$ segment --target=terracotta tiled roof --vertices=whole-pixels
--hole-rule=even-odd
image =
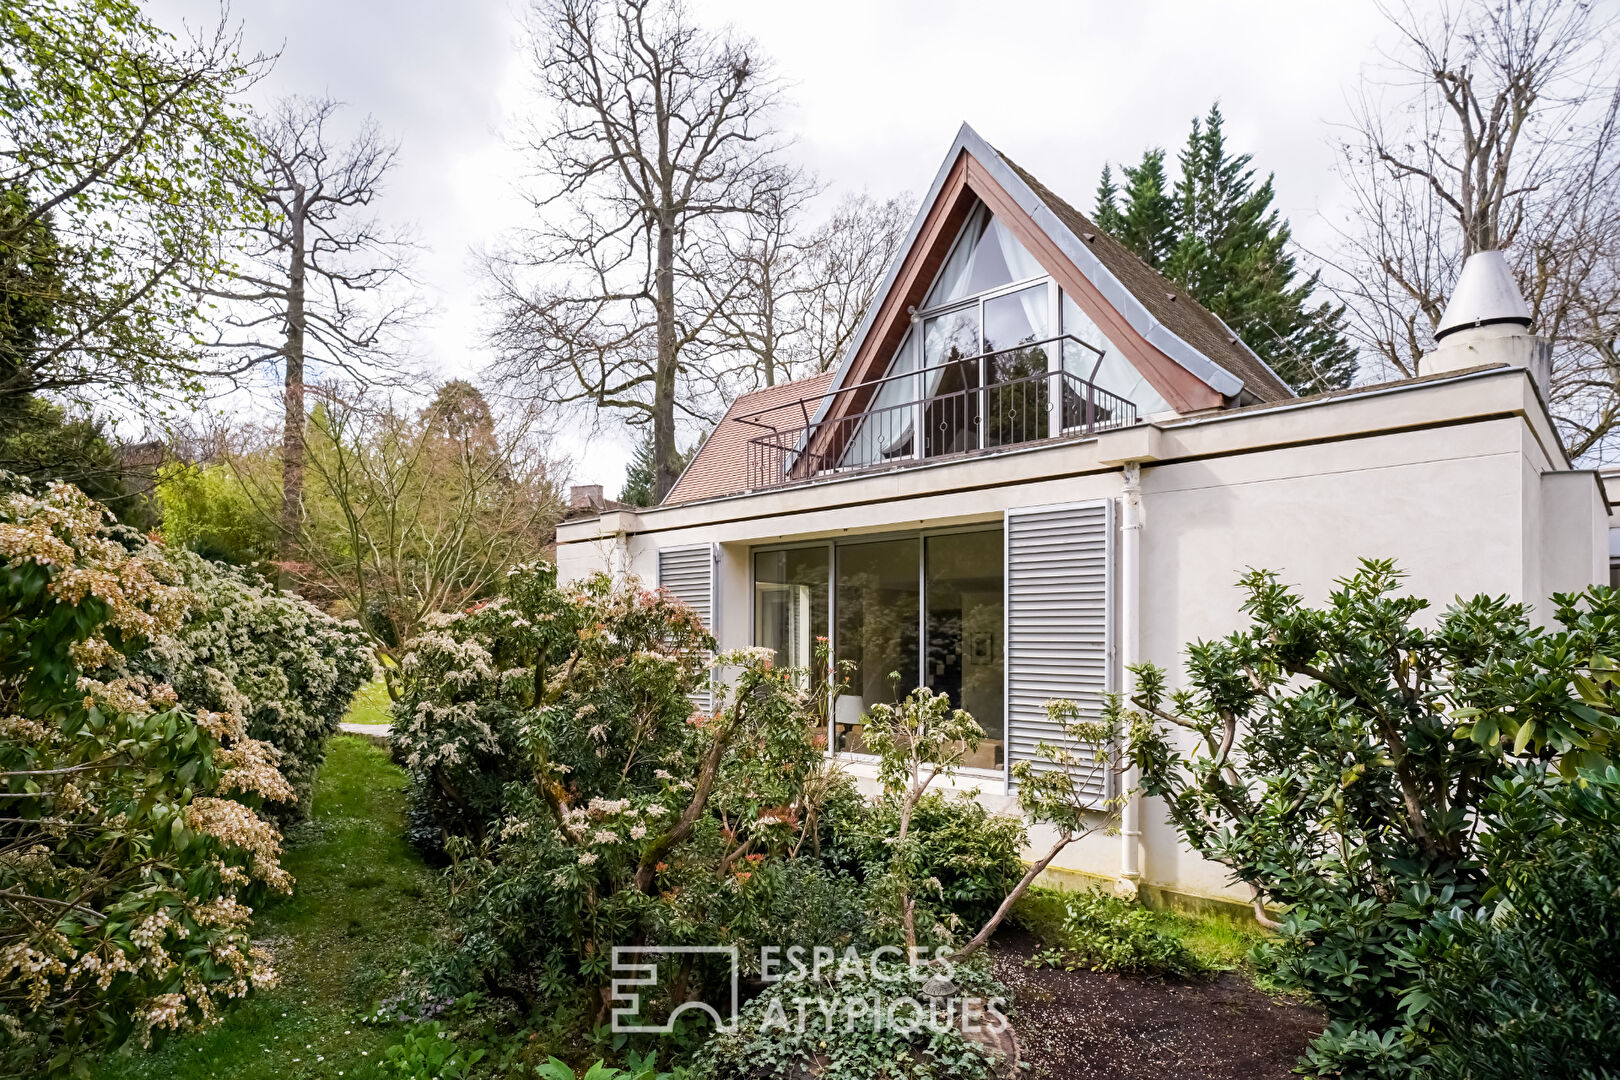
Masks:
[[[1243,381],[1244,389],[1263,402],[1291,399],[1294,393],[1218,317],[1190,297],[1086,217],[1003,154],[1002,159],[1070,231],[1090,248],[1100,262],[1123,284],[1162,325],[1210,359]]]
[[[766,433],[764,429],[741,421],[737,417],[748,416],[760,423],[774,423],[783,428],[802,425],[804,416],[797,403],[808,398],[807,410],[813,417],[820,403],[819,399],[829,388],[834,372],[826,373],[760,390],[738,397],[663,501],[665,505],[738,493],[748,489],[748,447],[750,439]]]

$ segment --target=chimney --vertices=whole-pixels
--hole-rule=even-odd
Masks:
[[[1531,312],[1518,290],[1501,250],[1478,251],[1466,260],[1449,303],[1436,331],[1437,347],[1420,361],[1420,376],[1495,364],[1526,368],[1544,395],[1548,390],[1551,362],[1551,344],[1530,334]]]
[[[580,485],[570,487],[569,503],[570,509],[580,509],[601,510],[604,505],[603,487],[599,485]]]

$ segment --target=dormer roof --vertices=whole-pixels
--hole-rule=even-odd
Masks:
[[[924,290],[932,274],[917,271],[940,258],[955,233],[947,223],[964,188],[983,201],[1021,237],[1049,272],[1131,359],[1179,411],[1291,398],[1294,391],[1226,324],[979,136],[968,124],[962,124],[860,328],[835,372],[834,388],[876,377],[875,364],[885,362],[895,323],[915,299],[895,296],[921,277]],[[1166,382],[1181,382],[1181,392],[1166,392]],[[1189,388],[1181,372],[1198,384]]]

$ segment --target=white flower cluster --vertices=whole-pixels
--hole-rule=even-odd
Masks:
[[[279,864],[280,832],[245,805],[234,800],[211,797],[199,797],[186,806],[182,820],[188,829],[214,838],[228,846],[240,849],[250,855],[253,876],[280,892],[291,892],[292,878]]]

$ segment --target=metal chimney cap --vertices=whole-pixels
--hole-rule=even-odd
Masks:
[[[1458,330],[1494,324],[1513,323],[1527,328],[1532,320],[1530,311],[1515,283],[1501,251],[1487,250],[1474,253],[1466,260],[1449,303],[1435,334],[1437,341]]]

